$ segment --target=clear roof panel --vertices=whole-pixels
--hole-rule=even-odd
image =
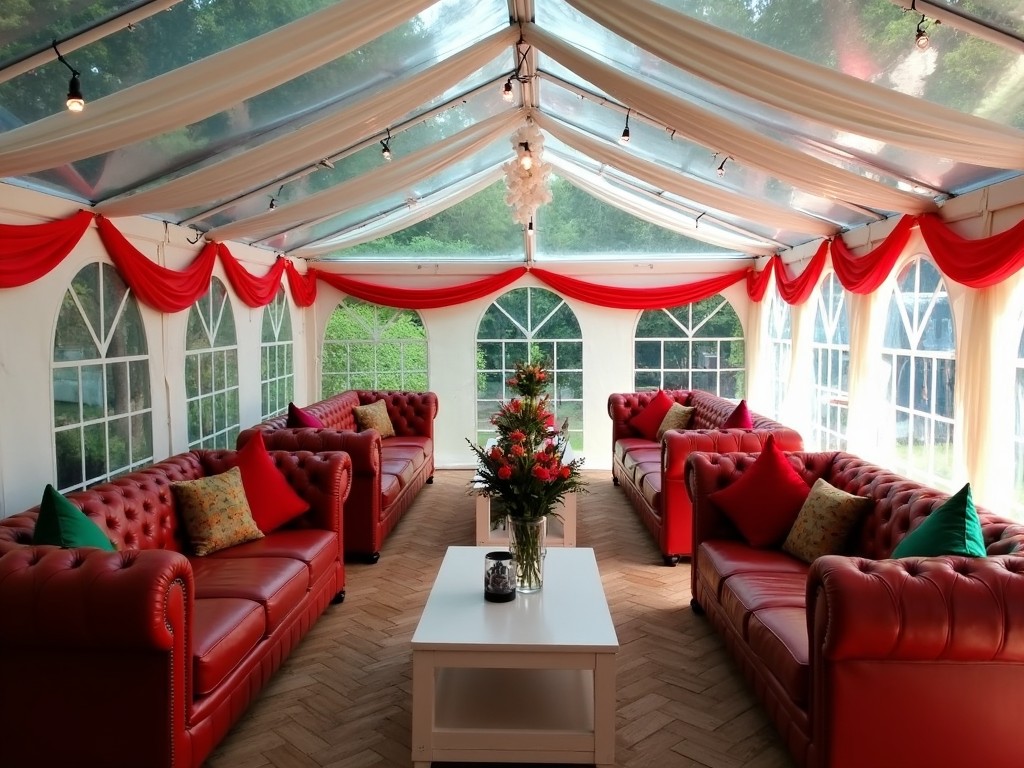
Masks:
[[[973,0],[970,4],[969,12],[965,10],[964,5],[960,0],[936,0],[937,4],[946,6],[953,12],[965,13],[990,25],[995,28],[1005,30],[1016,36],[1024,37],[1024,6],[1017,0]]]
[[[3,19],[0,29],[0,70],[11,63],[50,45],[52,40],[65,38],[77,31],[134,8],[146,4],[145,0],[131,0],[124,2],[97,3],[92,0],[67,0],[61,4],[59,13],[55,12],[53,3],[4,2],[0,13]]]

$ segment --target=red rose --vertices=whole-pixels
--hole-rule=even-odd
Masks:
[[[497,446],[492,447],[489,455],[491,459],[495,460],[499,460],[504,457],[501,448]]]
[[[525,450],[522,445],[515,444],[510,447],[510,452],[513,456],[520,457],[525,456]]]
[[[503,465],[498,469],[497,474],[500,479],[504,480],[508,480],[512,475],[512,471],[511,467],[507,465]]]
[[[535,465],[532,471],[533,476],[543,482],[547,482],[551,480],[550,474],[549,470],[539,465]]]
[[[522,443],[526,438],[526,434],[520,430],[515,430],[509,434],[509,440],[515,443]]]
[[[569,466],[565,465],[560,468],[559,473],[560,477],[564,479],[568,479],[571,475],[571,470]]]

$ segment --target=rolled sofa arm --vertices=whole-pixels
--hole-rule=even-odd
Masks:
[[[814,561],[808,574],[807,599],[811,684],[809,709],[814,743],[821,764],[837,768],[909,765],[957,766],[961,765],[1012,766],[1021,764],[1015,749],[1024,681],[1024,557],[1009,555],[983,558],[952,557],[881,560],[827,556]]]
[[[53,547],[28,547],[10,551],[0,558],[0,739],[3,743],[3,765],[100,765],[119,768],[139,765],[142,754],[147,765],[191,765],[191,746],[185,729],[192,700],[191,630],[194,594],[192,569],[183,554],[162,550],[108,552],[92,548],[63,550]],[[96,735],[108,732],[116,720],[118,733],[115,743]]]

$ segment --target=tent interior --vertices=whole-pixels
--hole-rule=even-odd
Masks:
[[[471,467],[466,439],[483,437],[516,357],[541,353],[556,371],[555,403],[589,469],[611,467],[607,394],[649,387],[708,388],[800,429],[810,449],[847,449],[952,491],[969,480],[979,501],[1010,515],[1024,509],[1021,401],[1024,343],[1016,226],[1024,217],[1024,5],[1013,0],[633,0],[179,0],[29,3],[0,0],[0,277],[5,297],[0,308],[0,517],[36,504],[44,483],[75,489],[196,445],[230,447],[239,430],[283,409],[350,388],[428,388],[438,393],[437,466]],[[174,311],[137,287],[139,257],[168,272],[186,274],[217,243],[203,289]],[[72,220],[81,209],[92,214],[60,258],[28,275],[25,256],[53,245],[31,227]],[[250,276],[275,275],[275,288],[258,301],[239,295],[238,268]],[[853,288],[850,275],[883,252],[888,264]],[[89,443],[99,441],[101,460],[88,467]]]

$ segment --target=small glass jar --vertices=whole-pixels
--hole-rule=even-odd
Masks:
[[[516,595],[516,566],[509,551],[493,551],[486,553],[484,561],[484,599],[491,602],[508,602],[514,600]]]

